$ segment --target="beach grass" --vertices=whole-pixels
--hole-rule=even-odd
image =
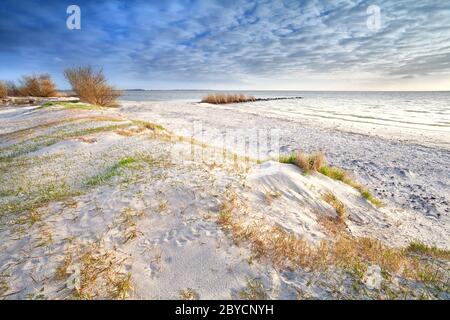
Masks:
[[[406,247],[405,251],[408,253],[418,254],[428,256],[439,259],[442,259],[450,261],[450,251],[438,248],[435,246],[428,246],[425,244],[421,242],[417,241],[413,241]]]
[[[289,232],[279,226],[272,226],[265,218],[254,221],[243,213],[247,211],[245,204],[235,192],[227,191],[220,208],[217,222],[231,237],[236,245],[243,243],[250,248],[254,259],[271,262],[277,270],[300,268],[317,271],[333,270],[337,267],[349,273],[359,282],[363,279],[369,266],[378,265],[388,282],[393,276],[399,276],[410,280],[432,285],[439,290],[445,290],[447,276],[446,271],[437,265],[433,259],[425,259],[417,258],[413,253],[418,253],[435,258],[448,259],[448,251],[413,242],[407,248],[398,248],[389,246],[374,238],[353,236],[347,233],[344,228],[336,228],[337,232],[332,234],[330,239],[321,241],[316,245],[295,234]],[[333,223],[342,227],[341,221],[336,219]]]
[[[368,189],[352,179],[348,172],[338,167],[328,165],[325,156],[322,152],[317,152],[309,154],[298,151],[290,154],[279,156],[278,161],[282,163],[294,164],[303,170],[303,173],[318,172],[335,180],[338,180],[351,186],[360,192],[361,196],[373,204],[378,207],[383,205],[381,201],[372,195]]]

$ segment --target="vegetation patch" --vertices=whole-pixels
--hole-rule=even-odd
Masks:
[[[158,130],[162,131],[166,129],[163,126],[146,121],[138,120],[132,120],[132,123],[145,128],[147,129],[154,130],[152,131]]]
[[[116,176],[119,175],[122,169],[125,168],[129,167],[136,162],[136,159],[132,157],[124,157],[112,166],[107,169],[103,172],[87,180],[85,184],[91,187],[99,185],[104,183]]]
[[[39,107],[36,109],[39,109],[56,106],[57,107],[61,107],[65,109],[72,109],[91,110],[95,110],[102,109],[102,107],[94,105],[88,104],[79,103],[75,102],[70,102],[57,101],[53,102],[47,102],[43,104]]]
[[[3,97],[9,96],[20,97],[54,97],[58,95],[55,85],[49,74],[35,74],[31,75],[25,75],[19,80],[19,84],[13,81],[6,82],[2,81],[0,83],[0,94]]]
[[[430,259],[420,259],[412,255],[411,252],[419,252],[431,256],[445,257],[448,252],[435,248],[433,249],[415,244],[405,249],[389,247],[378,240],[365,237],[354,237],[343,232],[344,228],[336,228],[330,241],[321,241],[318,245],[314,245],[303,239],[277,226],[270,226],[267,221],[261,219],[254,221],[244,214],[248,210],[234,191],[228,191],[220,208],[217,222],[230,234],[235,244],[245,243],[249,246],[253,254],[253,258],[269,260],[278,269],[290,269],[301,268],[311,271],[324,271],[328,269],[338,267],[348,271],[358,279],[362,279],[369,265],[378,265],[384,274],[426,285],[431,285],[431,290],[442,292],[448,290],[448,273],[446,268],[436,264],[436,260]],[[336,224],[343,225],[337,219]]]
[[[240,299],[247,300],[267,300],[269,297],[267,291],[268,293],[268,291],[261,282],[257,279],[247,279],[246,287],[242,289],[239,293],[239,295]]]
[[[75,138],[79,138],[79,136],[88,135],[108,131],[112,131],[123,128],[129,127],[132,123],[125,123],[121,124],[115,124],[93,127],[82,129],[69,127],[50,134],[42,135],[29,139],[17,144],[12,145],[12,146],[0,149],[0,161],[5,161],[32,152],[34,152],[45,147],[48,147],[66,139]]]
[[[324,201],[331,205],[336,211],[341,222],[345,221],[346,215],[346,210],[345,206],[333,193],[329,192],[327,192],[323,197]]]
[[[187,289],[182,290],[179,292],[180,296],[181,299],[186,300],[197,300],[199,299],[199,295],[195,290],[191,288],[187,288]]]
[[[13,201],[0,204],[0,211],[3,216],[11,214],[17,214],[23,212],[27,212],[31,210],[36,210],[41,207],[51,202],[56,201],[61,201],[69,197],[75,196],[80,194],[79,192],[70,188],[67,184],[58,182],[60,183],[52,183],[45,186],[39,189],[28,194],[24,194],[20,198]],[[28,220],[32,221],[33,217]]]
[[[101,249],[98,245],[94,244],[84,249],[77,256],[69,252],[57,269],[55,276],[60,280],[66,280],[68,288],[72,290],[75,298],[80,299],[108,298],[123,299],[127,298],[132,290],[132,283],[131,274],[122,272],[121,269],[122,264],[125,259],[121,259],[115,251]]]
[[[360,192],[361,196],[376,206],[382,206],[382,202],[371,194],[368,189],[352,179],[349,173],[340,168],[327,165],[325,157],[323,153],[319,152],[308,154],[301,152],[296,152],[288,155],[281,155],[278,160],[279,162],[284,163],[293,164],[299,167],[306,173],[313,171],[318,172],[335,180],[338,180],[351,186]]]
[[[113,107],[118,105],[116,100],[121,94],[117,89],[108,84],[102,70],[94,71],[92,67],[86,66],[87,67],[70,68],[65,70],[64,74],[66,78],[71,85],[73,90],[80,99],[80,101],[89,103],[95,105],[106,107]]]
[[[409,244],[405,249],[406,253],[423,255],[438,259],[442,259],[445,260],[450,261],[450,251],[438,248],[435,246],[428,246],[418,241],[414,241]]]

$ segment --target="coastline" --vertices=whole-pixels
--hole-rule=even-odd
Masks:
[[[448,216],[423,215],[425,207],[409,209],[382,196],[383,207],[375,206],[354,187],[321,174],[303,172],[298,166],[274,161],[257,161],[231,143],[223,154],[221,134],[229,130],[244,134],[282,126],[280,137],[283,154],[299,148],[299,136],[303,136],[301,148],[306,151],[324,150],[331,166],[341,162],[375,193],[376,181],[389,182],[389,161],[404,161],[387,157],[371,158],[381,150],[404,147],[411,151],[412,146],[399,143],[392,145],[381,139],[297,125],[291,122],[212,107],[201,108],[190,103],[125,103],[119,108],[101,108],[91,105],[61,102],[46,107],[38,106],[7,108],[0,115],[0,122],[6,128],[0,141],[0,178],[5,181],[0,192],[0,236],[2,252],[0,256],[0,297],[7,299],[231,299],[341,299],[418,298],[447,299],[448,268],[449,230]],[[432,191],[434,181],[444,180],[438,174],[410,183],[399,173],[389,191],[401,185],[422,187]],[[418,166],[423,158],[408,157],[409,165]],[[415,196],[419,189],[406,194]],[[402,188],[394,194],[402,196]],[[448,170],[443,159],[443,170]]]

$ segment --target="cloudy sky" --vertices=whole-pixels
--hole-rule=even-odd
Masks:
[[[122,88],[168,89],[177,88],[236,89],[340,90],[450,90],[450,6],[448,1],[418,0],[398,0],[276,1],[185,0],[173,1],[79,1],[32,1],[0,0],[0,79],[15,79],[26,73],[49,72],[61,88],[68,88],[61,72],[67,67],[89,64],[103,69],[114,84]],[[66,25],[67,6],[77,4],[81,10],[81,30],[69,30]],[[380,19],[377,20],[376,8],[380,8]]]

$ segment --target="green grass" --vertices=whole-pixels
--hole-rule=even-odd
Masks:
[[[42,187],[36,191],[30,193],[26,195],[25,200],[23,197],[14,201],[6,203],[0,205],[0,212],[2,216],[10,214],[16,214],[27,211],[39,208],[51,202],[56,201],[60,201],[65,199],[71,196],[79,195],[79,192],[70,189],[68,185],[64,183],[52,183]]]
[[[345,206],[333,193],[329,192],[323,196],[324,201],[325,201],[329,204],[335,209],[338,216],[341,221],[344,221],[346,217],[346,210]]]
[[[440,259],[450,260],[450,251],[438,248],[435,246],[428,246],[418,241],[412,241],[405,249],[406,253],[411,253],[424,255]]]
[[[94,105],[81,103],[69,102],[60,102],[56,101],[54,102],[47,102],[43,104],[39,107],[36,109],[40,109],[53,106],[62,107],[66,109],[76,109],[89,110],[102,109],[102,107]]]
[[[284,155],[280,155],[278,161],[282,163],[291,164],[296,164],[297,157],[295,153],[291,153],[293,154]]]
[[[378,199],[371,194],[369,190],[365,189],[360,190],[357,188],[356,188],[361,194],[363,198],[364,198],[376,206],[379,207],[383,206],[383,205],[382,201]]]
[[[333,179],[341,181],[345,183],[349,180],[347,173],[342,169],[337,167],[332,167],[327,165],[323,165],[319,170],[320,173]]]
[[[131,157],[124,157],[115,164],[101,173],[87,180],[85,184],[90,187],[96,186],[104,183],[116,176],[120,174],[121,169],[129,167],[138,161],[135,158]]]
[[[163,126],[155,124],[150,122],[139,120],[132,120],[133,124],[153,130],[157,129],[160,130],[165,130],[165,128]]]
[[[112,131],[114,130],[128,127],[132,125],[131,123],[126,123],[124,124],[116,124],[110,125],[71,131],[63,131],[50,134],[46,135],[42,135],[34,138],[29,139],[25,141],[6,148],[0,149],[0,161],[4,161],[10,159],[32,152],[36,151],[42,148],[47,147],[62,141],[69,138],[97,133],[107,131]]]

